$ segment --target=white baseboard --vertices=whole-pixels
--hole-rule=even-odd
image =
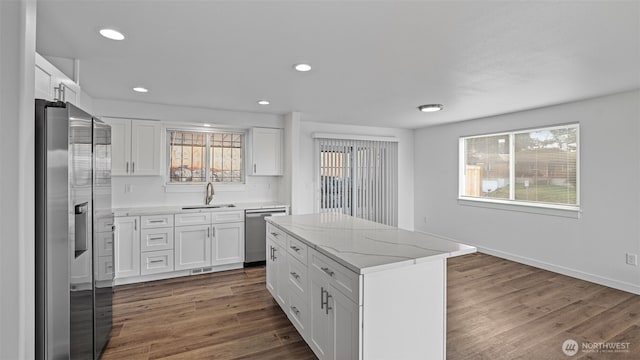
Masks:
[[[565,267],[537,260],[502,251],[479,246],[477,246],[478,251],[487,254],[528,265],[572,277],[591,282],[639,295],[640,295],[640,286],[630,283],[604,277]]]
[[[466,244],[476,247],[478,251],[487,254],[524,264],[572,277],[635,294],[640,296],[640,285],[630,283],[608,278],[562,266],[553,264],[522,256],[498,250],[480,246],[475,244]],[[455,242],[460,242],[460,241],[446,237],[440,235],[422,231],[415,231],[421,233]]]

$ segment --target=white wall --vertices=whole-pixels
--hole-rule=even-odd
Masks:
[[[266,127],[283,128],[283,116],[270,114],[217,110],[200,108],[120,101],[93,99],[93,111],[96,116],[103,117],[115,117],[135,119],[145,119],[158,120],[164,123],[183,123],[187,126],[206,123],[225,128],[246,129],[253,127]],[[139,177],[119,176],[112,179],[113,208],[148,206],[175,205],[187,205],[204,203],[205,191],[205,186],[189,192],[165,192],[165,177]],[[215,190],[214,203],[228,203],[274,201],[278,200],[280,177],[262,177],[246,176],[246,185],[236,185],[214,184]],[[132,192],[125,193],[125,185],[131,186]]]
[[[640,92],[635,91],[568,104],[417,130],[415,136],[415,224],[417,230],[436,234],[480,247],[493,254],[626,290],[640,293],[640,267],[625,265],[625,252],[640,254]],[[459,205],[457,200],[458,182],[458,137],[462,136],[566,123],[580,122],[581,171],[580,175],[582,215],[578,219]]]
[[[34,149],[35,145],[34,110],[35,21],[36,15],[36,5],[34,1],[11,0],[0,2],[0,143],[2,147],[0,153],[0,241],[0,359],[32,359],[34,355],[34,332],[35,312],[34,293],[35,283],[34,260],[34,190]]]
[[[414,198],[413,194],[414,184],[414,155],[413,150],[414,146],[413,131],[402,129],[321,123],[301,121],[298,139],[299,149],[294,151],[298,157],[297,171],[293,180],[292,199],[292,214],[298,214],[313,213],[315,209],[314,205],[316,184],[315,171],[314,167],[317,163],[315,159],[314,140],[311,135],[315,132],[365,135],[378,136],[394,136],[399,139],[398,152],[399,160],[398,169],[399,175],[398,192],[398,227],[409,230],[413,230],[414,224]]]

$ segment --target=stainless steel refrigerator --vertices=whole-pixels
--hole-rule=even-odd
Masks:
[[[36,132],[36,297],[36,358],[41,359],[99,359],[110,338],[112,325],[113,253],[113,216],[111,206],[111,129],[105,123],[69,103],[36,100],[35,122]]]

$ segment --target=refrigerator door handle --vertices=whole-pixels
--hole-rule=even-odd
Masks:
[[[88,237],[88,201],[74,206],[75,220],[75,242],[74,246],[75,250],[75,256],[76,258],[86,251],[87,251]]]

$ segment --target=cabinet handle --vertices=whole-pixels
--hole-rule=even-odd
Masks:
[[[299,315],[300,311],[296,308],[298,307],[292,306],[290,306],[291,310],[294,312],[295,312],[296,315]]]
[[[137,219],[134,219],[134,231],[137,231]]]
[[[290,248],[297,252],[299,252],[301,249],[298,247],[294,245],[292,246],[290,246]]]
[[[163,262],[165,261],[160,259],[158,260],[152,260],[148,263],[158,263]]]
[[[153,238],[149,238],[149,240],[162,240],[165,238],[163,237],[151,237]]]
[[[128,175],[129,171],[129,163],[127,160],[126,165],[126,171],[125,171]]]
[[[291,274],[295,279],[299,279],[300,278],[300,274],[299,276],[296,272],[290,272],[290,276]]]
[[[329,314],[329,310],[332,310],[332,307],[329,306],[329,298],[333,297],[331,296],[327,290],[326,292],[326,299],[325,306],[326,304],[325,312],[327,316]]]
[[[277,256],[276,255],[277,249],[275,248],[273,248],[273,260],[275,261],[277,260]]]
[[[106,242],[106,245],[112,245],[113,243],[113,241],[108,241],[110,242]]]
[[[321,287],[321,291],[320,295],[321,299],[321,309],[325,308],[324,307],[324,293],[325,291],[323,287]]]
[[[207,229],[207,238],[211,237],[210,236],[210,232],[211,228],[209,226]]]
[[[257,170],[257,167],[255,163],[253,166],[254,169],[253,170],[255,174],[257,172],[256,168]]]
[[[162,223],[166,220],[159,219],[161,220],[150,220],[149,223]]]
[[[132,162],[132,175],[135,171],[135,162]]]
[[[322,270],[327,274],[332,277],[333,277],[334,273],[334,271],[332,271],[327,267],[321,267],[321,271]]]
[[[275,232],[271,232],[271,235],[276,237],[280,235],[279,234]]]

